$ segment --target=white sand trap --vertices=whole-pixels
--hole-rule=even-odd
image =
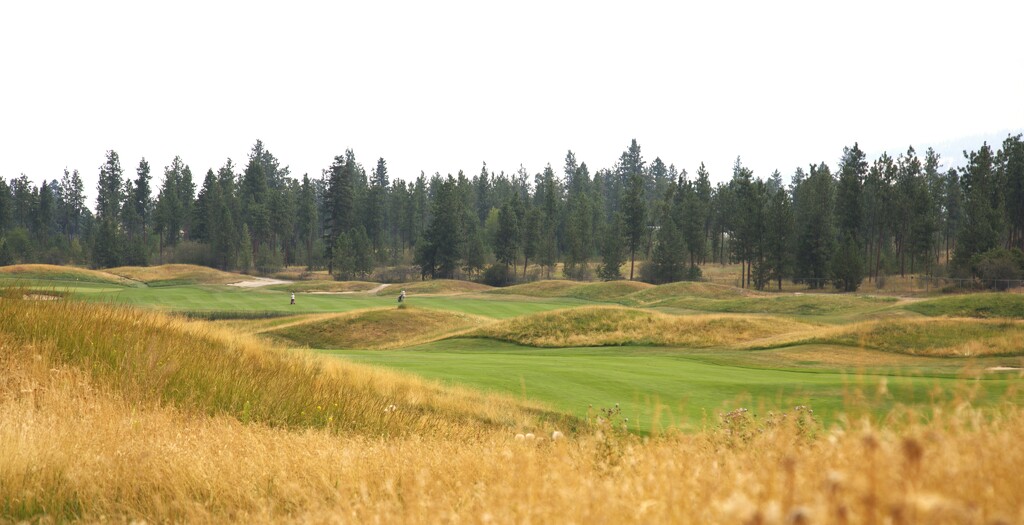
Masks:
[[[233,286],[243,288],[254,288],[280,284],[287,284],[293,282],[293,281],[282,280],[258,277],[254,277],[249,280],[232,283],[229,283],[228,286]]]
[[[1017,371],[1024,370],[1019,367],[997,366],[989,367],[984,370],[991,372]]]

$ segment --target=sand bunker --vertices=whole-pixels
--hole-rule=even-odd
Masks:
[[[241,281],[233,283],[229,283],[228,286],[233,286],[243,288],[254,288],[280,284],[286,284],[293,281],[290,281],[266,278],[258,277],[254,277],[249,280]]]

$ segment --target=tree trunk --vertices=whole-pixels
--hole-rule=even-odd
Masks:
[[[631,258],[630,273],[630,280],[631,282],[634,278],[635,254],[635,248],[631,248],[631,255],[630,260]]]

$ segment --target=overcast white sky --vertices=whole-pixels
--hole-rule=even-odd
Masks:
[[[1024,64],[1021,60],[1024,2],[505,2],[33,2],[0,3],[0,176],[8,178],[24,173],[36,182],[61,176],[64,167],[80,170],[91,194],[107,149],[117,150],[128,175],[145,155],[159,180],[173,156],[180,155],[198,177],[231,157],[241,166],[257,137],[295,174],[317,175],[348,147],[369,170],[383,156],[393,177],[412,178],[421,171],[476,174],[484,160],[493,171],[513,172],[522,164],[533,174],[550,162],[559,173],[568,148],[593,169],[611,166],[634,137],[648,162],[657,156],[692,173],[703,160],[716,180],[726,179],[737,154],[761,178],[778,168],[787,178],[795,167],[822,160],[834,165],[844,146],[857,141],[869,154],[935,146],[946,154],[946,165],[960,164],[953,152],[1024,129]]]

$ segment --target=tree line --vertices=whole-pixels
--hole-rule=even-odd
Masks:
[[[327,270],[338,279],[408,277],[403,272],[414,268],[422,278],[473,278],[497,285],[560,273],[569,279],[638,279],[654,283],[701,279],[701,265],[739,263],[742,286],[760,289],[780,287],[785,280],[852,291],[864,280],[916,273],[1005,279],[1020,278],[1024,260],[1024,144],[1020,135],[1007,137],[997,150],[987,143],[965,154],[960,165],[944,169],[939,155],[930,147],[921,156],[913,147],[895,157],[884,154],[870,161],[857,143],[845,148],[834,169],[824,162],[796,168],[787,185],[778,171],[760,179],[737,158],[728,181],[714,184],[703,163],[692,173],[656,158],[647,163],[634,139],[612,167],[592,171],[569,150],[559,173],[549,164],[539,174],[494,172],[484,163],[478,174],[421,174],[412,180],[391,178],[383,157],[367,170],[348,149],[317,176],[296,177],[258,140],[242,168],[229,160],[197,178],[179,156],[166,165],[158,188],[146,158],[127,174],[116,151],[108,151],[99,172],[95,210],[87,208],[82,178],[76,169],[36,186],[25,176],[0,181],[0,264],[38,262],[105,267],[185,262],[225,269],[269,273],[288,265]]]

